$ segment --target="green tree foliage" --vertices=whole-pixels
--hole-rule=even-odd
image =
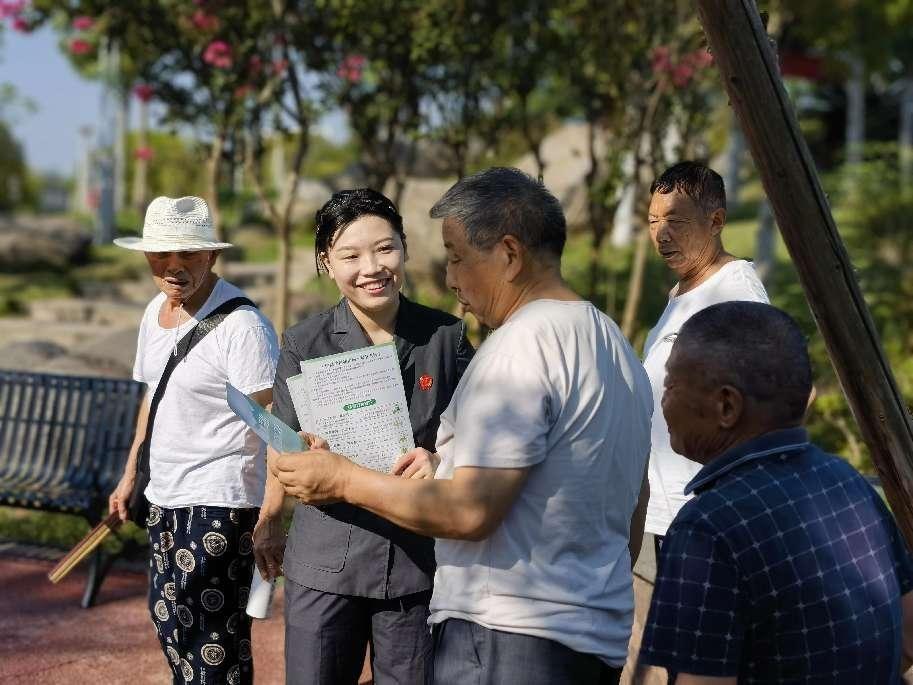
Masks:
[[[6,124],[0,121],[0,212],[9,212],[21,204],[26,198],[28,178],[27,170],[21,146],[15,139]]]
[[[359,162],[369,186],[383,189],[388,179],[394,179],[398,196],[415,159],[415,148],[420,126],[421,70],[415,48],[417,32],[416,18],[423,3],[413,0],[380,0],[373,2],[346,0],[320,0],[301,3],[291,35],[293,41],[305,54],[310,69],[316,73],[325,108],[338,108],[344,111],[359,149]]]

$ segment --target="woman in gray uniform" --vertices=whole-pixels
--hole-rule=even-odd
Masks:
[[[282,487],[270,473],[254,539],[258,565],[268,577],[278,575],[282,566],[286,580],[286,682],[340,685],[357,682],[368,642],[372,645],[374,683],[423,683],[431,652],[431,638],[426,621],[435,566],[433,540],[404,530],[365,510],[344,503],[320,507],[297,505],[287,542],[281,524]],[[285,380],[300,373],[300,361],[394,340],[398,352],[415,444],[433,452],[439,419],[473,353],[460,318],[414,303],[401,294],[407,246],[401,217],[392,202],[376,190],[360,189],[337,192],[316,214],[316,257],[319,270],[326,272],[342,293],[340,303],[289,328],[284,335],[274,386],[274,414],[298,431],[300,427]],[[402,469],[402,477],[429,477],[434,473],[431,463],[411,463]]]

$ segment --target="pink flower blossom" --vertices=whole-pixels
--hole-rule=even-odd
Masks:
[[[242,84],[235,89],[233,93],[234,98],[240,100],[245,98],[252,90],[251,86],[247,84]]]
[[[142,147],[138,147],[134,152],[134,157],[139,160],[147,161],[151,160],[154,156],[154,151],[151,147],[146,146]]]
[[[191,17],[191,21],[195,28],[204,32],[213,32],[219,29],[220,23],[219,18],[201,9],[197,9]]]
[[[346,56],[337,70],[337,76],[350,83],[354,84],[361,81],[363,74],[363,70],[367,60],[363,55],[355,55]]]
[[[667,72],[671,66],[671,52],[668,46],[658,46],[652,51],[651,60],[651,65],[653,72],[657,74]]]
[[[253,55],[248,62],[248,69],[250,74],[254,76],[258,75],[261,73],[263,65],[262,59],[257,55]]]
[[[673,84],[678,88],[682,88],[688,85],[694,75],[695,71],[693,67],[685,61],[683,60],[676,65],[672,70],[671,77]]]
[[[12,17],[17,17],[22,13],[25,8],[26,2],[25,0],[11,0],[9,1],[0,1],[0,20]]]
[[[12,22],[12,28],[18,32],[23,33],[29,33],[31,30],[31,26],[27,20],[20,16],[16,16]]]
[[[148,84],[139,84],[134,87],[133,92],[138,99],[143,102],[149,102],[154,95],[154,88]]]
[[[230,69],[232,66],[231,48],[225,41],[218,40],[210,43],[205,50],[202,59],[205,62],[216,68],[225,69]]]
[[[706,49],[698,49],[685,56],[685,58],[697,71],[711,66],[714,62],[713,57]]]
[[[275,75],[280,75],[285,72],[289,64],[288,60],[284,59],[275,59],[272,64],[272,70]]]
[[[69,48],[71,53],[75,55],[83,55],[92,51],[92,45],[88,41],[81,39],[75,39],[71,41]]]
[[[72,24],[73,29],[80,31],[87,31],[91,29],[94,25],[94,21],[91,17],[87,16],[78,16],[73,19]]]

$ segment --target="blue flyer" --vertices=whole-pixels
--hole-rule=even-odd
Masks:
[[[227,400],[230,407],[257,435],[278,452],[299,452],[307,449],[306,445],[300,436],[291,428],[229,383],[226,383]]]

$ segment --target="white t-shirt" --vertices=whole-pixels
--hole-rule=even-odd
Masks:
[[[148,500],[157,505],[171,508],[201,505],[236,507],[256,507],[261,505],[265,480],[265,448],[262,442],[227,405],[225,383],[229,382],[246,395],[272,387],[278,355],[278,341],[271,324],[259,310],[245,306],[234,311],[198,343],[173,371],[155,416],[150,447],[150,482],[144,493]],[[140,327],[133,375],[135,380],[146,383],[150,402],[177,340],[184,336],[202,317],[227,300],[245,295],[238,288],[220,279],[196,316],[175,330],[161,327],[157,318],[165,296],[160,293],[147,306]]]
[[[664,390],[665,366],[679,329],[695,313],[714,304],[729,301],[751,301],[768,303],[768,296],[751,263],[744,260],[735,260],[726,264],[704,282],[680,296],[676,296],[677,286],[670,292],[668,304],[656,325],[648,334],[644,348],[644,364],[652,387],[655,410],[653,414],[649,473],[650,495],[645,525],[645,531],[657,535],[665,535],[673,519],[688,499],[683,493],[685,486],[702,467],[671,450],[667,425],[661,409],[661,401]]]
[[[520,308],[484,342],[469,365],[441,419],[436,448],[442,459],[436,478],[451,478],[458,467],[530,468],[528,478],[501,525],[485,541],[436,540],[437,569],[431,603],[431,624],[458,617],[491,629],[546,638],[619,667],[625,661],[633,614],[632,574],[628,543],[630,520],[637,501],[649,449],[651,402],[649,383],[638,358],[613,321],[587,302],[537,300]]]

